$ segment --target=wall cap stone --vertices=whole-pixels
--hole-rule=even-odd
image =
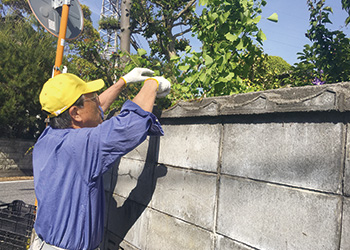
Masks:
[[[169,109],[162,112],[161,118],[197,117],[209,116],[211,117],[223,115],[241,115],[289,112],[309,112],[332,111],[343,112],[350,111],[350,82],[343,82],[341,83],[328,84],[317,86],[309,86],[286,88],[239,94],[228,96],[205,98],[198,101],[194,101],[186,102],[182,101]]]

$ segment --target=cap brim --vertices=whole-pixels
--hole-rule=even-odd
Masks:
[[[91,82],[86,82],[86,90],[83,94],[94,92],[95,92],[103,88],[105,85],[104,81],[101,79],[97,79],[99,80],[89,81]]]

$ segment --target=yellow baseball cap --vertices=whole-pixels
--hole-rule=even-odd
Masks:
[[[81,95],[97,91],[103,88],[105,84],[102,79],[95,80],[90,82],[86,82],[74,75],[69,73],[62,73],[48,80],[44,85],[41,91],[39,98],[42,108],[42,110],[49,112],[51,117],[54,117],[59,115],[66,110],[76,102]]]

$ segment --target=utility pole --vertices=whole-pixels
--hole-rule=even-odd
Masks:
[[[130,12],[131,8],[132,0],[122,0],[121,7],[121,26],[120,41],[120,45],[121,51],[130,53],[131,32],[130,27]]]

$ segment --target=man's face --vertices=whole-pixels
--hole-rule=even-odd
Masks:
[[[95,127],[102,123],[101,110],[100,112],[99,106],[100,104],[98,95],[94,92],[92,93],[84,94],[84,106],[83,108],[79,108],[79,114],[82,120],[82,126],[80,127]]]

